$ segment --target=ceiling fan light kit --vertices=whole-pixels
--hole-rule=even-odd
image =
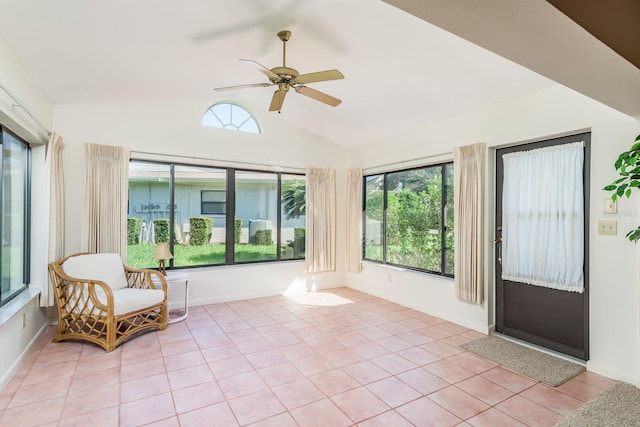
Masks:
[[[290,88],[294,88],[296,92],[333,107],[338,105],[343,101],[325,93],[311,88],[305,85],[311,83],[334,80],[345,79],[341,72],[335,69],[303,74],[302,75],[296,70],[286,66],[286,42],[291,38],[291,31],[284,30],[277,33],[277,35],[283,43],[283,62],[282,66],[270,69],[259,63],[257,61],[241,59],[240,61],[256,68],[267,77],[270,83],[257,83],[216,88],[215,91],[222,91],[257,87],[278,86],[272,97],[269,111],[280,111],[282,107],[285,97]]]

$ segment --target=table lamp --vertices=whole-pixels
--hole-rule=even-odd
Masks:
[[[162,242],[157,244],[156,250],[152,258],[158,260],[159,266],[159,270],[162,274],[166,276],[165,265],[165,260],[174,258],[169,249],[168,242]]]

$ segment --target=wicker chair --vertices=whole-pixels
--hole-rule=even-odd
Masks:
[[[119,254],[107,254],[79,253],[49,264],[49,273],[53,284],[58,310],[58,326],[53,342],[71,339],[85,340],[98,344],[108,352],[112,351],[125,340],[138,332],[153,328],[164,330],[167,326],[167,284],[164,276],[156,270],[135,269],[124,266]],[[156,287],[152,282],[152,276],[161,286]]]

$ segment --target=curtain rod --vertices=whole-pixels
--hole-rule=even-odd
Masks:
[[[440,153],[438,154],[430,155],[421,157],[404,160],[397,161],[368,167],[363,169],[363,171],[368,171],[377,169],[382,168],[386,168],[392,166],[400,165],[402,164],[420,162],[418,161],[425,160],[434,159],[446,156],[447,157],[452,157],[452,153]]]
[[[131,154],[147,155],[165,157],[176,157],[185,159],[214,161],[215,162],[230,163],[253,166],[265,167],[274,168],[280,168],[289,170],[302,171],[304,172],[307,169],[298,167],[293,167],[281,165],[266,164],[255,162],[240,161],[220,159],[213,158],[207,157],[201,157],[181,155],[171,154],[163,154],[151,152],[140,151],[136,151],[132,150]]]
[[[42,129],[46,132],[47,136],[51,136],[52,132],[48,129],[32,114],[30,110],[26,108],[20,100],[14,95],[0,82],[0,87],[16,104],[11,105],[13,110],[16,107],[18,107],[25,111],[30,118]]]

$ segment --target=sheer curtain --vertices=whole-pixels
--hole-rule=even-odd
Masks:
[[[454,213],[455,247],[455,291],[457,299],[476,304],[482,304],[484,296],[484,256],[485,252],[484,243],[484,201],[486,144],[480,143],[467,146],[454,148],[454,199],[455,209]]]
[[[64,257],[65,235],[65,225],[64,182],[62,153],[64,145],[62,137],[54,131],[47,146],[45,166],[48,181],[49,191],[48,203],[49,211],[48,242],[47,263],[59,260]],[[47,279],[41,291],[40,302],[40,307],[50,307],[55,305],[53,290],[51,281]]]
[[[81,250],[92,252],[111,252],[118,253],[126,262],[126,245],[128,178],[130,149],[123,147],[100,145],[85,143],[85,169],[81,239]]]
[[[347,172],[346,217],[346,271],[358,272],[362,271],[362,235],[363,199],[363,173],[361,169],[349,169]]]
[[[306,272],[335,271],[335,237],[336,207],[335,203],[336,195],[335,171],[330,169],[312,168],[306,168],[306,175],[307,179],[306,202]]]
[[[502,255],[502,279],[568,291],[583,292],[584,232],[583,172],[584,154],[584,142],[578,142],[527,151],[512,153],[502,156],[504,161]]]

